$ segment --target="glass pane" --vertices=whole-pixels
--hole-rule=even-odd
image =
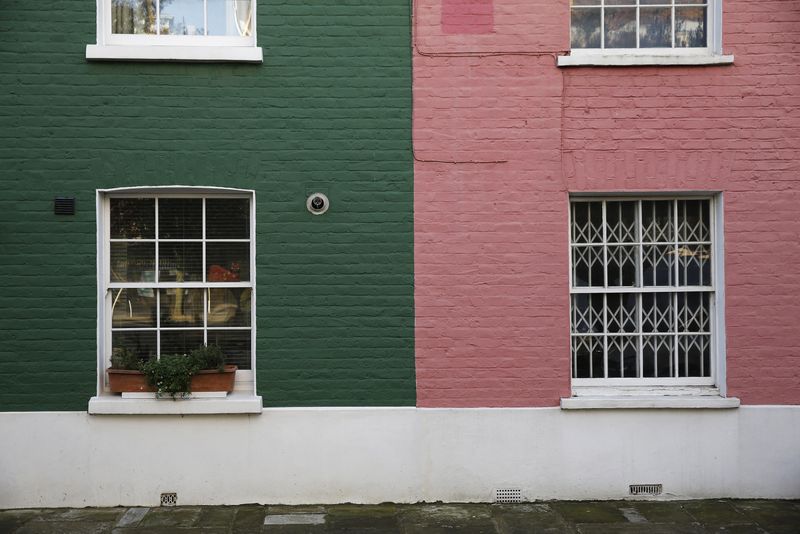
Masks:
[[[160,333],[161,337],[161,355],[170,354],[187,354],[193,350],[203,345],[203,330],[170,330],[164,331],[163,329]]]
[[[147,199],[133,199],[111,198],[110,203],[110,238],[115,239],[155,239],[155,200],[151,198]]]
[[[633,287],[637,285],[637,270],[638,246],[609,246],[607,254],[607,277],[609,287]]]
[[[710,362],[710,336],[706,335],[689,335],[678,337],[678,376],[685,377],[707,377],[711,375]]]
[[[203,305],[204,289],[170,288],[170,289],[160,289],[161,326],[166,327],[203,326]]]
[[[155,282],[155,243],[117,242],[112,242],[110,246],[110,264],[111,282]]]
[[[206,244],[207,281],[212,282],[237,282],[250,280],[249,266],[250,256],[250,243],[234,243],[216,242]]]
[[[679,285],[684,286],[706,286],[711,285],[711,254],[709,246],[699,245],[684,245],[678,247],[678,269]]]
[[[643,336],[642,340],[643,364],[643,376],[647,378],[664,377],[674,377],[674,365],[673,336]]]
[[[674,269],[675,249],[674,245],[643,245],[643,261],[642,265],[643,273],[643,286],[670,286],[674,285]]]
[[[206,239],[248,239],[250,235],[249,199],[207,199],[206,204]]]
[[[686,200],[688,201],[678,201],[679,240],[686,242],[710,242],[710,209],[708,200]]]
[[[603,246],[573,246],[573,281],[574,287],[604,286]]]
[[[202,243],[160,242],[159,247],[159,281],[191,282],[202,281]]]
[[[673,242],[673,231],[674,227],[673,218],[673,203],[670,201],[642,201],[642,238],[643,242]]]
[[[640,15],[639,35],[641,48],[663,47],[668,48],[672,47],[672,17],[671,8],[640,8]]]
[[[665,293],[644,293],[642,296],[642,332],[670,332],[674,331],[673,294]]]
[[[571,0],[570,4],[573,6],[600,6],[601,4],[601,0]]]
[[[606,316],[607,324],[607,332],[616,333],[632,333],[637,331],[638,312],[637,305],[637,294],[607,294],[606,298],[607,306]]]
[[[213,327],[239,327],[250,326],[251,322],[251,303],[252,291],[248,288],[212,288],[208,290],[209,299],[208,302],[208,326]]]
[[[706,333],[710,331],[709,293],[680,293],[677,295],[678,315],[678,331],[683,332],[689,332]]]
[[[675,47],[707,47],[706,26],[707,26],[706,19],[707,7],[675,7]]]
[[[127,328],[156,327],[156,301],[154,289],[114,289],[112,293],[112,328]]]
[[[607,8],[605,11],[605,48],[636,48],[636,8]]]
[[[161,35],[205,35],[204,14],[204,0],[161,0],[160,13]]]
[[[173,199],[165,198],[159,200],[158,212],[159,224],[159,239],[202,239],[202,199]]]
[[[156,331],[146,331],[124,332],[114,331],[112,334],[112,350],[118,348],[124,348],[134,353],[142,360],[147,360],[155,357],[156,353]]]
[[[572,297],[572,331],[575,333],[584,333],[595,332],[600,333],[604,332],[603,315],[604,311],[603,294],[574,294]]]
[[[595,9],[591,8],[571,9],[571,47],[575,49],[588,48],[601,48],[601,12],[600,8]]]
[[[225,356],[226,364],[237,365],[239,369],[251,369],[251,345],[250,338],[251,334],[250,330],[236,330],[232,331],[216,330],[208,330],[208,343],[219,345]]]
[[[604,378],[604,359],[603,338],[591,336],[574,336],[572,340],[573,366],[573,378]]]
[[[608,378],[634,378],[638,377],[638,364],[637,341],[636,337],[630,336],[608,336],[607,340],[608,346]]]
[[[572,239],[574,243],[602,243],[603,239],[602,202],[574,202],[572,205]]]
[[[252,0],[208,0],[208,35],[237,36],[250,36],[252,33]]]
[[[156,0],[111,0],[111,9],[112,33],[117,34],[156,34]]]
[[[620,242],[634,243],[638,241],[637,234],[637,218],[636,216],[637,202],[607,202],[606,209],[607,231],[607,242]]]

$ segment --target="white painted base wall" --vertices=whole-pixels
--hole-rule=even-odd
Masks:
[[[800,406],[753,406],[730,410],[611,410],[563,411],[557,408],[505,409],[326,408],[266,409],[261,415],[155,416],[92,416],[82,412],[0,413],[0,508],[159,505],[160,492],[177,492],[179,504],[302,503],[361,503],[437,501],[492,502],[495,488],[521,488],[525,499],[625,499],[630,483],[662,483],[666,498],[758,497],[800,498]]]

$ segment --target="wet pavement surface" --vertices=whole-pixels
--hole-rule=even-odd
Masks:
[[[238,506],[193,506],[161,507],[0,510],[0,534],[167,534],[171,533],[222,534],[255,533],[306,534],[326,533],[401,534],[482,533],[492,534],[563,533],[583,534],[648,533],[719,533],[800,534],[800,500],[701,500],[693,501],[558,501],[512,504],[460,504],[281,506],[244,505]]]

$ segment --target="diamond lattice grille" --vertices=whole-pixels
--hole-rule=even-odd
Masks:
[[[715,294],[713,284],[712,203],[710,199],[594,200],[574,199],[571,204],[572,295],[571,316],[573,378],[677,379],[695,377],[712,378],[713,312]]]

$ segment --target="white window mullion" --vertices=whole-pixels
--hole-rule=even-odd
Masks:
[[[160,35],[161,31],[160,16],[160,1],[162,0],[156,0],[156,35]]]

